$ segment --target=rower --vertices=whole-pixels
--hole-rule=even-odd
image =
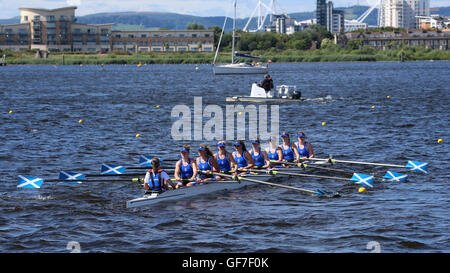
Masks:
[[[236,172],[237,169],[237,165],[231,153],[228,153],[226,149],[226,143],[223,141],[219,141],[217,145],[218,147],[218,151],[214,156],[218,164],[220,171],[226,173],[232,173]]]
[[[281,136],[282,140],[283,143],[280,146],[282,150],[283,154],[283,159],[284,161],[293,162],[295,158],[294,159],[295,154],[294,153],[295,147],[290,141],[290,137],[288,132],[283,132]]]
[[[199,156],[196,160],[198,172],[198,180],[199,182],[206,181],[211,181],[215,180],[221,177],[215,177],[212,172],[217,172],[221,171],[214,156],[211,150],[208,146],[204,144],[200,144],[198,150]]]
[[[269,160],[272,161],[278,161],[275,163],[271,162],[270,167],[272,167],[279,166],[282,162],[283,158],[283,154],[282,150],[278,145],[276,139],[276,137],[269,137],[269,146],[266,151],[268,155]]]
[[[259,169],[263,168],[267,168],[270,166],[270,162],[266,151],[261,150],[260,143],[260,139],[257,137],[251,141],[252,143],[252,149],[251,154],[255,164],[255,168],[259,168]]]
[[[160,162],[159,158],[153,158],[151,161],[152,169],[147,172],[144,181],[144,187],[147,191],[147,193],[150,193],[155,191],[157,192],[161,192],[165,191],[169,189],[169,185],[173,190],[177,187],[170,180],[170,178],[168,174],[163,170],[159,168],[160,166]]]
[[[174,175],[176,180],[180,182],[176,186],[177,188],[185,186],[194,186],[197,184],[195,180],[197,173],[197,168],[196,161],[191,159],[189,155],[190,151],[190,145],[183,145],[180,150],[181,158],[177,163],[176,162]]]
[[[238,166],[238,171],[243,171],[243,169],[250,169],[254,167],[254,161],[252,157],[248,151],[247,150],[244,141],[240,140],[239,140],[235,142],[234,141],[235,152],[233,152],[233,156]]]
[[[306,137],[305,132],[302,131],[298,132],[298,142],[293,143],[295,144],[296,149],[294,149],[295,155],[296,153],[297,162],[303,161],[307,159],[312,158],[314,157],[314,153],[312,145],[308,142],[306,141]]]

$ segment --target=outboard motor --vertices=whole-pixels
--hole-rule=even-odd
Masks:
[[[301,99],[301,91],[295,90],[292,92],[291,98],[294,99]]]

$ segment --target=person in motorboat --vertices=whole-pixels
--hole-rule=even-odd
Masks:
[[[254,161],[252,157],[248,151],[247,150],[244,141],[240,140],[234,142],[235,152],[234,150],[233,155],[234,159],[238,166],[238,171],[244,171],[244,169],[250,169],[254,167]]]
[[[262,81],[261,80],[260,87],[262,87],[266,92],[266,93],[270,92],[274,87],[274,84],[272,79],[268,73]]]
[[[283,161],[291,162],[295,161],[295,155],[294,151],[295,149],[295,145],[290,141],[290,137],[288,132],[283,132],[281,136],[282,140],[283,143],[280,146],[281,150],[282,148],[283,157]]]
[[[190,153],[190,145],[183,145],[180,150],[181,158],[180,160],[176,162],[174,175],[176,180],[180,182],[176,185],[177,188],[185,186],[189,187],[190,186],[194,186],[197,184],[195,180],[197,175],[197,169],[196,160],[192,160],[189,155]]]
[[[153,158],[151,162],[152,168],[151,170],[147,171],[144,181],[144,188],[149,192],[161,192],[165,191],[169,189],[175,189],[176,185],[171,181],[169,176],[164,170],[160,169],[160,158]]]
[[[237,165],[232,155],[232,153],[227,152],[226,148],[226,144],[225,141],[219,141],[217,145],[218,147],[218,151],[214,156],[214,157],[218,164],[220,171],[227,174],[236,173],[237,169]],[[221,178],[221,180],[226,180],[223,178]]]
[[[252,147],[251,154],[255,164],[254,168],[262,169],[267,168],[270,166],[270,162],[268,156],[267,151],[262,150],[260,144],[260,139],[257,137],[251,141],[252,143]]]
[[[299,141],[294,143],[295,148],[294,151],[296,155],[296,160],[297,162],[304,161],[310,158],[314,158],[314,153],[313,149],[312,144],[306,141],[306,136],[304,132],[300,131],[297,136]]]
[[[275,136],[271,136],[270,138],[269,136],[269,146],[266,150],[268,157],[269,161],[271,161],[270,166],[271,168],[276,167],[284,167],[282,166],[281,166],[283,158],[283,154],[282,150],[279,146]],[[272,161],[276,161],[277,162],[272,162]]]
[[[220,173],[220,169],[214,156],[211,150],[208,146],[204,144],[200,144],[198,148],[199,157],[196,159],[196,163],[198,171],[197,170],[198,175],[197,176],[198,182],[211,181],[216,180],[221,178],[214,175],[213,172]]]

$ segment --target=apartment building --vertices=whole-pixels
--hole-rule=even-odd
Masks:
[[[423,16],[421,15],[429,16],[430,12],[430,0],[382,0],[379,11],[379,23],[381,27],[389,27],[409,29],[417,29],[419,24],[417,16]]]
[[[75,14],[76,7],[66,7],[58,9],[52,9],[20,8],[20,24],[0,25],[0,48],[7,48],[13,51],[21,51],[31,49],[38,49],[44,51],[54,51],[58,52],[71,51],[105,51],[116,50],[132,52],[146,52],[153,51],[158,52],[187,51],[194,52],[198,51],[207,52],[214,52],[214,30],[175,30],[141,31],[112,31],[112,24],[84,24],[78,23]]]
[[[111,38],[111,50],[115,50],[133,52],[183,52],[187,51],[192,52],[214,52],[214,31],[210,30],[159,30],[151,31],[113,31]]]

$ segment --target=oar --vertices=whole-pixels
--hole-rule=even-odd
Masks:
[[[242,180],[251,182],[261,184],[272,186],[289,189],[305,193],[314,194],[321,196],[330,197],[336,197],[340,196],[339,193],[335,192],[336,193],[327,192],[320,190],[315,191],[311,190],[303,189],[301,188],[284,185],[272,183],[255,179],[249,178],[248,178],[244,176],[237,175],[239,176],[225,174],[221,173],[216,173],[217,175],[230,178],[237,180]],[[202,172],[204,171],[199,171]]]
[[[54,179],[45,179],[37,177],[20,175],[19,174],[17,188],[40,189],[44,182],[49,183],[60,183],[79,184],[87,182],[88,183],[92,183],[99,182],[101,183],[106,182],[110,183],[111,182],[135,182],[140,183],[138,182],[143,182],[143,178],[121,179],[80,179],[76,180]]]
[[[330,158],[326,159],[318,158],[309,158],[306,160],[319,161],[324,161],[330,163],[343,163],[352,164],[365,165],[380,166],[396,168],[404,168],[423,173],[427,173],[427,171],[428,163],[415,161],[408,161],[406,165],[400,165],[381,163],[366,162],[356,161],[340,160],[334,159],[330,157]]]
[[[264,172],[270,174],[277,175],[275,174],[287,175],[304,177],[308,177],[326,179],[338,180],[349,181],[355,182],[355,183],[360,185],[365,186],[372,188],[373,186],[374,177],[369,175],[354,173],[352,177],[351,178],[347,178],[330,176],[317,175],[307,174],[303,174],[290,172],[286,172],[275,170],[261,171],[263,170],[254,170],[252,171],[259,172]]]
[[[385,175],[381,178],[375,178],[378,180],[382,181],[384,180],[396,182],[403,182],[407,181],[408,175],[400,173],[389,171],[387,171]],[[347,173],[354,173],[354,172],[342,170],[327,168],[309,165],[304,163],[285,162],[285,164],[290,165],[294,165],[303,168],[312,168],[325,170],[338,172]],[[357,180],[352,180],[355,181]]]

